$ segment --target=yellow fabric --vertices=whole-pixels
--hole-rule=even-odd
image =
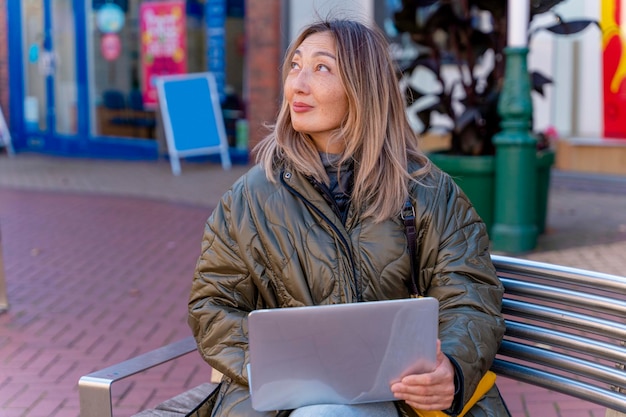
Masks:
[[[495,385],[496,375],[493,371],[487,371],[487,372],[480,381],[472,396],[465,405],[458,417],[464,416],[475,404],[478,401]],[[419,417],[450,417],[442,411],[430,411],[416,410],[414,409]]]

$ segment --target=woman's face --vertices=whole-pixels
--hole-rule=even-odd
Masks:
[[[285,80],[284,87],[284,95],[289,106],[293,129],[297,131],[311,136],[319,151],[331,153],[341,153],[345,147],[344,142],[329,143],[331,133],[337,129],[348,113],[348,103],[346,94],[338,72],[335,41],[329,32],[322,32],[310,35],[297,47],[291,62],[291,68]]]

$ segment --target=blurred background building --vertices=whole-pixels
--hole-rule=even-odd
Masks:
[[[393,38],[392,13],[401,4],[399,0],[0,0],[0,106],[9,125],[14,150],[85,157],[136,158],[158,158],[162,134],[153,76],[210,71],[216,75],[230,145],[236,146],[236,120],[246,119],[249,127],[247,148],[253,147],[266,132],[262,126],[275,118],[280,95],[280,62],[286,46],[303,24],[318,17],[347,16],[375,22]],[[533,96],[535,130],[558,132],[557,168],[626,174],[626,0],[568,0],[554,10],[561,16],[569,18],[595,18],[603,28],[591,28],[574,37],[560,38],[546,31],[531,29],[543,23],[534,21],[531,28],[529,67],[550,75],[554,83],[547,86],[544,96]]]

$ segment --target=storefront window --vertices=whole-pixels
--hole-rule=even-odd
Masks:
[[[116,136],[142,138],[153,138],[156,121],[154,108],[145,104],[142,92],[142,83],[139,10],[142,2],[138,0],[119,0],[115,1],[93,1],[90,15],[88,19],[88,32],[91,37],[88,48],[91,101],[93,135]]]
[[[207,31],[205,21],[205,2],[196,0],[87,0],[91,6],[88,10],[88,57],[90,77],[92,135],[97,136],[114,136],[153,140],[159,133],[156,89],[151,79],[156,76],[207,71]],[[243,16],[239,16],[234,25],[229,19],[230,36],[239,36],[243,31]],[[241,89],[242,64],[235,59],[233,71],[236,79],[235,89]]]

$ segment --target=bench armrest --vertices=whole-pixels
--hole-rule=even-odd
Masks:
[[[194,337],[190,336],[186,338],[106,368],[81,377],[78,383],[81,417],[112,417],[111,387],[113,383],[184,355],[196,350],[197,346]]]

